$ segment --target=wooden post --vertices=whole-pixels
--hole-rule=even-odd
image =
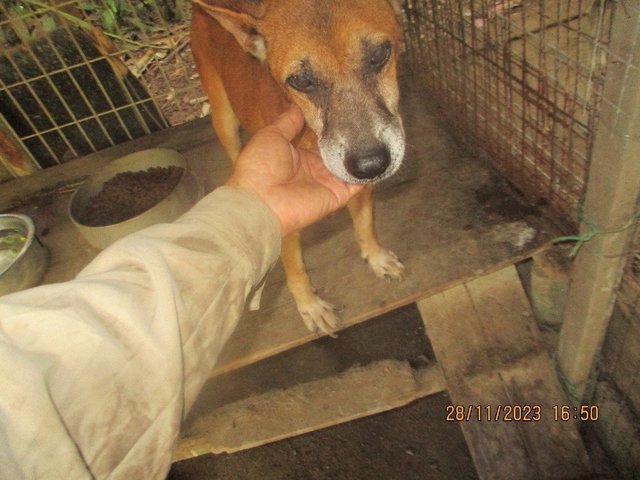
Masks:
[[[572,267],[572,278],[565,309],[564,320],[559,339],[557,359],[568,392],[576,404],[583,400],[595,357],[603,341],[615,299],[615,293],[620,281],[628,247],[634,231],[632,222],[637,214],[637,202],[640,190],[640,0],[625,1],[625,8],[618,8],[612,26],[611,50],[599,124],[597,128],[586,196],[583,208],[585,220],[596,226],[600,232],[617,232],[598,235],[581,247]],[[583,225],[583,233],[591,227]]]
[[[35,162],[29,152],[24,148],[11,128],[6,123],[4,118],[0,113],[0,164],[5,167],[7,171],[11,173],[14,177],[28,175],[40,169],[39,165]]]

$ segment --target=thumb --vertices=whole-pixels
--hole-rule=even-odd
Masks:
[[[293,140],[302,129],[304,125],[304,118],[300,109],[297,105],[291,104],[288,109],[281,114],[276,120],[273,126],[279,130],[286,139],[290,141]]]

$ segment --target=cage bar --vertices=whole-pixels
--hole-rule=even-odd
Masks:
[[[534,202],[547,202],[559,214],[575,224],[577,208],[583,200],[596,119],[607,62],[611,12],[609,8],[591,11],[592,2],[583,0],[540,1],[514,0],[480,1],[445,0],[409,0],[407,4],[407,42],[416,74],[421,75],[438,103],[447,107],[442,110],[448,121],[457,126],[458,138],[471,149],[484,155]],[[585,27],[589,21],[595,21],[596,29]]]
[[[149,53],[167,52],[181,40],[182,49],[188,36],[189,13],[186,2],[160,2],[165,6],[178,4],[184,21],[169,23],[161,13],[158,1],[146,3],[129,1],[117,2],[122,11],[111,14],[121,16],[113,25],[108,25],[99,14],[113,7],[113,3],[100,0],[85,3],[78,0],[53,3],[37,0],[27,0],[0,5],[0,91],[4,129],[15,131],[19,149],[24,149],[40,168],[46,168],[85,154],[168,127],[171,122],[178,123],[198,116],[193,111],[200,106],[184,105],[181,95],[187,91],[190,97],[201,97],[199,83],[192,78],[195,67],[183,66],[181,75],[166,72],[161,60],[153,61],[154,77],[133,74],[136,59]],[[6,168],[0,178],[5,179],[22,173]]]

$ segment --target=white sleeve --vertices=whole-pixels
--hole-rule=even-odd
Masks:
[[[259,285],[279,256],[280,232],[276,216],[256,197],[236,188],[222,187],[206,197],[174,223],[157,225],[128,236],[105,250],[72,281],[44,286],[0,297],[0,478],[14,479],[63,478],[102,478],[145,479],[164,478],[170,466],[172,449],[182,420],[212,368],[223,345],[236,326],[248,295]]]

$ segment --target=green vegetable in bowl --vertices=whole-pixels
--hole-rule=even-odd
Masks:
[[[27,237],[19,231],[13,230],[7,230],[0,233],[0,250],[10,250],[15,253],[19,252],[22,248],[25,243],[26,243]]]

